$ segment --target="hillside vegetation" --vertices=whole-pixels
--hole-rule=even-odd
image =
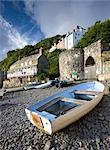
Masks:
[[[48,52],[51,47],[54,44],[52,43],[56,43],[64,36],[58,35],[55,36],[50,38],[47,38],[45,39],[33,46],[32,45],[28,45],[21,49],[12,50],[7,53],[7,58],[0,62],[0,69],[7,71],[12,64],[18,60],[24,57],[38,53],[39,48],[42,47],[43,47],[44,51],[44,55],[47,57],[49,64],[49,69],[48,73],[49,77],[55,77],[59,75],[59,67],[58,63],[59,55],[63,50],[58,49],[55,51],[51,53]],[[89,28],[88,29],[88,30],[84,35],[83,37],[75,47],[80,48],[80,47],[83,48],[95,42],[100,39],[105,43],[110,43],[110,19],[108,19],[103,22],[99,21],[98,21],[92,26]],[[106,55],[108,54],[104,54],[104,56]]]
[[[88,29],[88,30],[84,35],[82,39],[80,40],[76,46],[78,49],[79,47],[83,48],[93,43],[94,42],[95,42],[100,39],[102,40],[102,42],[106,43],[110,43],[110,19],[105,20],[104,22],[98,21],[92,26],[89,28]]]
[[[41,46],[42,47],[43,47],[44,50],[44,54],[47,58],[50,66],[48,74],[51,76],[56,75],[60,74],[59,73],[58,68],[58,60],[59,54],[63,51],[61,50],[56,50],[56,51],[52,53],[48,53],[49,48],[50,49],[54,42],[55,43],[56,43],[64,36],[58,35],[55,36],[50,38],[47,38],[45,39],[33,46],[32,45],[28,45],[21,49],[12,50],[7,53],[7,58],[0,62],[0,68],[3,70],[7,71],[9,69],[10,65],[11,65],[18,60],[22,59],[21,58],[35,54],[37,54]]]

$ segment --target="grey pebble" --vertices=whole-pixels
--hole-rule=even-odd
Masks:
[[[63,143],[60,147],[62,150],[66,149],[68,146],[68,144],[67,143]]]
[[[45,145],[44,150],[49,150],[50,146],[51,146],[51,142],[49,141],[47,141]]]
[[[100,147],[101,150],[103,150],[109,142],[110,140],[108,137],[110,137],[110,116],[109,114],[110,110],[110,106],[109,102],[110,96],[104,96],[103,100],[99,103],[99,105],[88,114],[76,122],[70,125],[64,129],[60,131],[59,131],[51,136],[47,135],[40,130],[33,126],[28,119],[25,113],[25,108],[35,103],[41,99],[43,99],[56,92],[59,91],[66,89],[67,88],[59,89],[55,88],[57,87],[52,87],[48,89],[36,89],[25,91],[20,92],[8,93],[4,99],[4,101],[0,101],[0,106],[3,105],[3,108],[1,109],[0,128],[0,150],[40,150],[38,149],[45,150],[96,150],[98,145],[96,144],[99,143]],[[10,105],[13,104],[15,105]]]

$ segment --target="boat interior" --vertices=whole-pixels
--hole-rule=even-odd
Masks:
[[[75,90],[74,93],[79,94],[85,94],[92,95],[96,95],[102,92],[94,91],[82,90]]]
[[[49,113],[52,114],[56,115],[58,118],[59,115],[63,115],[64,114],[68,111],[83,104],[87,102],[88,101],[83,100],[83,101],[79,99],[78,101],[78,99],[74,99],[68,98],[59,97],[55,99],[53,99],[53,100],[38,108],[37,111],[41,111],[40,112],[44,111]]]
[[[72,92],[70,92],[74,94],[73,98],[58,97],[58,98],[53,99],[47,103],[38,108],[37,107],[37,111],[42,112],[44,111],[50,113],[48,114],[52,114],[58,117],[59,116],[64,114],[70,110],[76,107],[83,105],[85,103],[86,103],[91,100],[98,94],[101,92],[92,91],[82,90],[76,90]],[[92,95],[93,96],[87,99],[86,97],[81,97],[79,96],[78,98],[77,94],[89,96],[90,96]]]
[[[75,98],[77,99],[81,98],[79,99],[90,101],[95,98],[95,97],[102,92],[97,91],[83,90],[76,90],[71,93],[74,93]]]

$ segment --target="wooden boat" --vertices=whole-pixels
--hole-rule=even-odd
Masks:
[[[29,120],[31,121],[31,123],[40,129],[41,129],[50,135],[74,122],[89,112],[99,103],[102,98],[104,94],[105,88],[104,84],[103,84],[99,82],[96,81],[92,82],[88,82],[76,85],[71,87],[67,89],[62,92],[57,93],[25,109],[25,111]],[[90,95],[90,98],[86,98],[89,97]],[[85,99],[84,97],[85,94]]]

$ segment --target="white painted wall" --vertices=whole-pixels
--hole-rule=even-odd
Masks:
[[[68,32],[66,35],[65,40],[64,38],[65,43],[65,47],[66,49],[70,49],[74,47],[79,41],[86,31],[85,29],[81,28],[78,29],[78,28],[74,30],[68,35]]]
[[[33,67],[19,70],[17,70],[14,72],[13,73],[9,72],[8,71],[7,78],[14,77],[21,77],[25,76],[23,77],[28,76],[32,76],[36,74],[37,74],[37,68],[38,67],[34,66]]]

